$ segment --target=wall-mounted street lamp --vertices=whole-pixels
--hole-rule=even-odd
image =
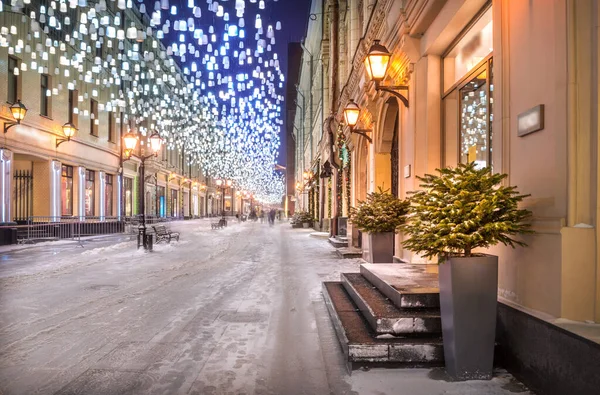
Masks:
[[[70,141],[71,138],[75,135],[78,130],[71,122],[67,122],[62,126],[63,132],[66,138],[62,139],[62,138],[57,139],[56,142],[56,149],[62,143]]]
[[[151,243],[148,243],[146,232],[145,205],[145,190],[144,186],[145,182],[145,161],[150,158],[157,157],[163,141],[159,134],[155,131],[149,138],[150,145],[152,154],[144,156],[138,157],[141,161],[140,169],[141,173],[139,191],[141,218],[141,223],[139,228],[138,241],[138,249],[142,244],[145,249],[151,249]],[[139,140],[138,136],[130,131],[123,138],[123,143],[125,147],[124,154],[124,160],[129,160],[133,156],[133,152]]]
[[[10,128],[21,123],[22,120],[24,119],[28,109],[26,107],[21,101],[22,100],[17,100],[17,103],[15,103],[9,107],[13,117],[16,122],[5,122],[3,132],[7,133]]]
[[[356,124],[357,124],[360,112],[360,107],[351,99],[347,106],[344,109],[344,118],[347,125],[349,126],[351,133],[359,134],[366,138],[372,144],[372,139],[367,133],[371,132],[371,130],[365,129],[355,129]]]
[[[375,88],[379,91],[384,91],[392,94],[404,103],[407,108],[409,107],[408,99],[397,91],[408,91],[408,86],[404,85],[389,86],[391,85],[383,86],[381,83],[385,77],[389,64],[391,54],[386,47],[380,44],[380,40],[374,40],[374,44],[371,47],[365,59],[365,68],[370,79],[375,82]]]

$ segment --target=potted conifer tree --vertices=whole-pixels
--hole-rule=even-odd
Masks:
[[[371,263],[392,263],[394,251],[394,237],[395,231],[404,221],[404,217],[407,211],[408,206],[408,202],[400,199],[390,193],[379,188],[379,191],[368,194],[366,201],[360,201],[357,207],[350,207],[350,220],[355,225],[363,232],[363,259]]]
[[[493,174],[489,168],[478,169],[474,163],[459,165],[455,168],[438,169],[439,175],[426,175],[420,178],[422,190],[411,193],[409,212],[402,229],[409,238],[402,243],[405,248],[429,258],[437,257],[440,263],[439,272],[440,302],[446,368],[451,377],[459,380],[480,379],[490,379],[492,375],[497,307],[498,269],[498,257],[473,251],[478,248],[485,248],[501,243],[513,247],[526,245],[513,237],[519,234],[532,233],[526,220],[531,215],[530,211],[518,208],[518,203],[530,195],[522,195],[513,187],[500,185],[506,174]]]

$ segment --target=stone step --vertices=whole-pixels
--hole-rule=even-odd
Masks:
[[[344,247],[336,249],[336,252],[340,258],[346,259],[355,258],[361,258],[362,256],[362,251],[363,250],[352,247]]]
[[[376,336],[373,332],[344,288],[341,282],[323,282],[323,296],[344,354],[349,371],[359,368],[369,366],[402,367],[422,367],[443,366],[443,345],[441,336],[432,336],[427,338],[419,337],[395,337],[387,335]]]
[[[406,335],[441,334],[441,321],[439,309],[417,309],[413,308],[403,309],[396,306],[359,273],[342,273],[341,278],[343,286],[371,327],[376,334]]]
[[[334,246],[335,248],[339,248],[348,247],[348,242],[346,238],[345,240],[336,236],[337,237],[331,237],[328,239],[330,244]]]
[[[408,308],[439,308],[439,296],[438,265],[407,264],[399,263],[397,264],[362,264],[360,268],[360,273],[383,294],[392,301],[395,306],[401,309]]]

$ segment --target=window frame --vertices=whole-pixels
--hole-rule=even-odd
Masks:
[[[74,183],[73,182],[73,166],[62,164],[61,171],[61,216],[73,216],[74,209],[73,198],[74,193],[73,190]],[[70,203],[70,212],[65,212],[64,210],[63,201],[65,197],[62,192],[63,192],[62,187],[64,177],[71,180],[70,199],[68,200]]]
[[[20,59],[14,56],[9,55],[7,65],[7,103],[13,104],[17,102],[20,98],[19,91],[21,72],[18,76],[14,74],[14,68],[20,68]],[[11,90],[11,81],[13,81],[14,86]],[[11,62],[15,63],[15,67],[11,67]],[[15,96],[11,98],[11,94]]]
[[[76,108],[76,104],[78,101],[78,90],[76,89],[72,89],[74,90],[69,90],[68,105],[68,112],[69,110],[68,118],[69,122],[76,128],[78,128],[78,116],[79,114],[74,113],[74,109]]]
[[[90,98],[90,134],[96,137],[98,137],[99,124],[98,113],[98,101],[92,98],[91,100]],[[98,121],[97,123],[95,122]]]
[[[41,74],[40,77],[40,115],[51,118],[51,96],[47,96],[46,93],[47,90],[51,90],[51,76],[47,74]],[[44,83],[44,78],[45,80],[45,86]]]
[[[95,216],[95,173],[93,170],[85,169],[85,187],[84,189],[85,193],[84,210],[84,217],[91,217]],[[89,205],[90,210],[89,211],[93,214],[88,214],[88,210],[86,208],[87,199],[88,183],[91,183],[91,190],[92,192],[91,201]]]

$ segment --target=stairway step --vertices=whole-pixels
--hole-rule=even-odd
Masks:
[[[356,369],[365,366],[410,367],[430,367],[443,365],[443,345],[441,336],[437,335],[426,338],[420,337],[397,337],[375,336],[348,294],[341,282],[323,282],[323,296],[343,351],[349,370]]]
[[[341,240],[337,237],[330,237],[329,239],[329,243],[333,245],[335,248],[339,248],[348,247],[348,243],[347,240]]]
[[[406,335],[441,334],[441,321],[439,309],[417,309],[411,308],[407,309],[399,308],[374,287],[365,277],[358,273],[342,273],[341,278],[345,289],[370,325],[374,332],[378,334]]]
[[[355,258],[361,258],[362,256],[362,251],[363,250],[352,247],[344,247],[336,249],[336,252],[340,258],[346,259]]]
[[[397,264],[363,264],[360,269],[360,273],[399,308],[439,308],[439,296],[438,265],[405,264],[399,263]]]

